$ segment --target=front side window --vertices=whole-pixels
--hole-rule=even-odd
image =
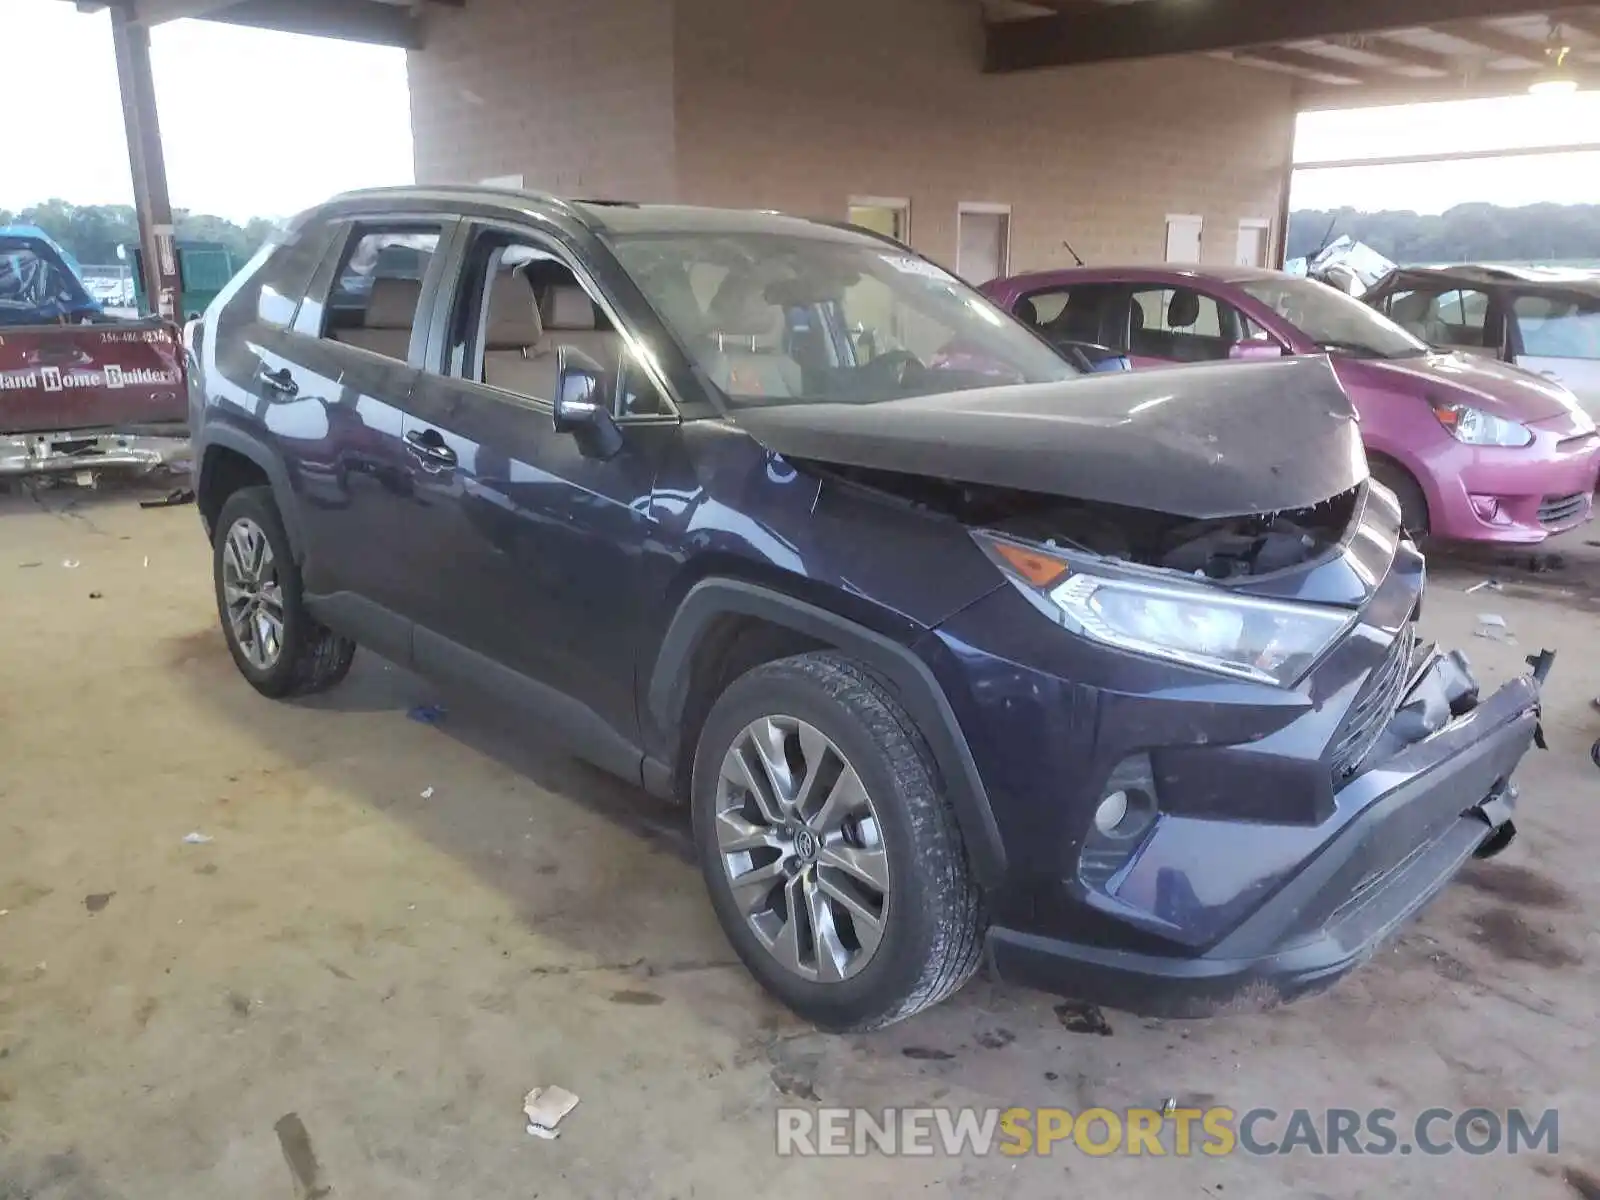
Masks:
[[[1398,291],[1386,299],[1385,306],[1392,319],[1419,339],[1437,347],[1476,349],[1497,346],[1499,340],[1488,335],[1489,298],[1484,292],[1467,289],[1451,289],[1440,291]]]
[[[617,257],[680,344],[728,400],[736,405],[831,401],[863,403],[979,387],[1064,379],[1078,373],[1047,346],[972,288],[931,263],[879,241],[819,228],[816,234],[759,231],[632,232],[609,235]]]
[[[351,237],[324,309],[321,337],[402,361],[407,359],[422,292],[422,286],[441,234],[437,226],[404,225],[379,228],[360,226]]]
[[[1321,351],[1362,357],[1391,359],[1426,355],[1428,346],[1404,328],[1362,303],[1322,283],[1302,278],[1280,276],[1240,281],[1238,287],[1294,326]]]
[[[446,372],[526,399],[548,404],[554,400],[562,348],[590,359],[612,383],[617,417],[661,416],[672,412],[602,307],[567,264],[548,247],[503,231],[486,230],[474,241],[452,310]]]
[[[1512,310],[1525,355],[1541,357],[1600,360],[1600,297],[1588,298],[1526,295],[1515,298]]]

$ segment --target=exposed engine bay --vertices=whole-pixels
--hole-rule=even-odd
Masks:
[[[1358,485],[1310,508],[1267,514],[1197,520],[1138,508],[897,472],[809,461],[806,468],[825,478],[839,479],[972,526],[1063,549],[1079,549],[1105,557],[1220,580],[1267,574],[1315,559],[1339,544],[1353,519],[1362,488]]]

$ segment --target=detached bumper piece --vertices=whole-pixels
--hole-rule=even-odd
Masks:
[[[1426,648],[1415,652],[1408,687],[1384,733],[1365,757],[1370,766],[1350,786],[1361,809],[1244,920],[1203,953],[1189,956],[1132,953],[996,928],[989,933],[986,953],[997,976],[1144,1015],[1186,1018],[1258,1010],[1325,988],[1371,957],[1382,943],[1444,888],[1470,858],[1497,855],[1516,835],[1511,818],[1518,795],[1510,777],[1538,735],[1540,686],[1554,656],[1546,652],[1529,660],[1534,670],[1507,683],[1483,702],[1462,657]]]

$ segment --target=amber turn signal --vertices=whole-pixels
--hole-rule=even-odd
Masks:
[[[1044,588],[1053,584],[1068,574],[1068,567],[1060,559],[1010,543],[996,540],[991,543],[993,552],[998,556],[1023,579],[1035,587]]]

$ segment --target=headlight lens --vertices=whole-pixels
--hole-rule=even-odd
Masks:
[[[1431,406],[1435,416],[1451,435],[1463,444],[1516,447],[1528,446],[1534,439],[1533,432],[1521,423],[1493,415],[1469,406],[1432,401]]]
[[[1111,646],[1233,676],[1287,687],[1296,682],[1357,618],[1354,612],[1236,595],[1213,587],[1194,587],[1095,574],[1060,556],[1029,550],[986,534],[978,538],[1005,573],[1072,632]],[[1024,572],[1012,561],[1021,550],[1034,569]],[[1053,579],[1039,568],[1045,558],[1059,567]]]

